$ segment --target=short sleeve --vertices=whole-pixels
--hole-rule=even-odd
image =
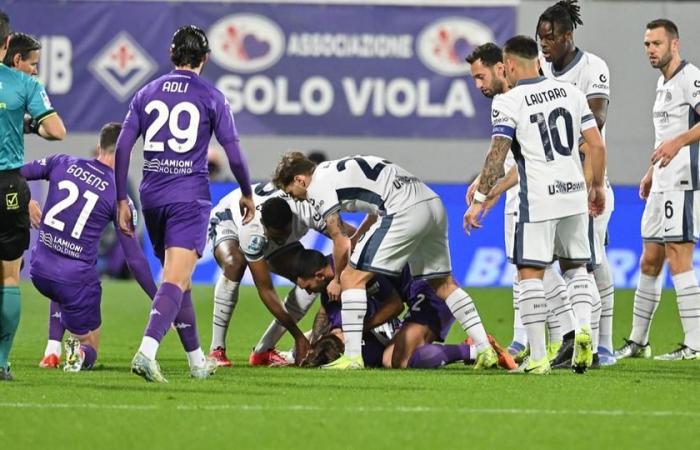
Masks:
[[[586,70],[586,83],[582,88],[587,100],[588,99],[595,98],[604,98],[609,100],[610,94],[610,74],[607,64],[601,59],[597,57],[591,57]]]
[[[685,100],[696,112],[700,106],[700,69],[689,64],[686,69],[686,75],[683,81],[683,91],[685,96]]]
[[[326,223],[321,214],[308,201],[296,201],[295,204],[299,219],[303,221],[307,227],[315,230],[322,233],[326,227]]]
[[[27,111],[35,121],[41,122],[42,120],[55,112],[44,87],[39,81],[32,77],[26,77],[27,95]]]
[[[328,216],[341,210],[341,206],[334,184],[326,181],[329,177],[325,174],[321,174],[318,168],[307,192],[307,200],[324,221]]]
[[[517,127],[516,114],[516,109],[511,99],[505,95],[497,95],[492,102],[491,119],[493,128],[492,137],[498,136],[513,139],[515,135],[515,131]]]
[[[247,261],[252,262],[262,260],[267,246],[267,239],[262,228],[259,224],[250,223],[241,227],[239,231],[239,242],[240,248],[244,255]]]

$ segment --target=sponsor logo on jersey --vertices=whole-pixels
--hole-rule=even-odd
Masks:
[[[585,181],[571,182],[556,180],[553,184],[548,186],[548,191],[550,195],[561,194],[566,194],[578,192],[586,190],[586,185]]]
[[[493,118],[497,118],[500,114],[500,112],[499,111],[494,109],[492,112],[492,116]]]
[[[222,67],[238,73],[252,73],[262,71],[276,64],[285,52],[285,36],[280,27],[270,19],[260,15],[252,14],[235,14],[224,17],[217,22],[207,31],[211,45],[211,54],[214,61]]]
[[[100,51],[90,63],[90,69],[96,77],[110,92],[113,96],[122,101],[130,97],[157,69],[157,65],[146,51],[141,48],[136,41],[129,33],[122,31]]]
[[[600,82],[602,83],[606,83],[607,81],[607,76],[606,78],[605,74],[601,74],[599,77]]]
[[[163,173],[173,175],[190,174],[193,172],[193,162],[184,160],[172,159],[154,159],[150,160],[144,160],[143,171]]]
[[[417,55],[425,66],[436,73],[447,76],[458,76],[470,74],[470,65],[465,59],[477,46],[494,40],[493,33],[487,25],[477,21],[460,17],[447,17],[439,20],[425,27],[418,36],[416,44]]]
[[[658,121],[661,124],[665,124],[669,122],[669,116],[667,111],[654,111],[653,116],[654,120]]]
[[[695,80],[694,82],[694,86],[697,88],[700,88],[700,80]]]

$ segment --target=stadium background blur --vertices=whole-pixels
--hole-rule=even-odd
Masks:
[[[208,31],[214,52],[203,74],[225,91],[227,86],[254,181],[268,178],[280,153],[290,149],[323,149],[330,159],[351,154],[379,154],[402,165],[438,189],[448,209],[455,274],[466,286],[508,286],[513,278],[502,249],[501,203],[491,214],[485,228],[468,239],[461,230],[464,190],[482,163],[489,143],[489,103],[474,87],[463,58],[473,46],[492,39],[501,44],[514,33],[533,35],[537,17],[552,1],[431,0],[234,2],[86,1],[21,0],[5,3],[14,29],[39,36],[43,45],[39,74],[69,131],[67,140],[49,145],[32,136],[26,139],[26,160],[39,158],[52,153],[91,154],[101,122],[122,119],[133,91],[168,67],[166,47],[172,29],[184,22],[193,22]],[[602,57],[610,65],[611,101],[607,124],[608,170],[616,191],[616,210],[611,221],[609,258],[617,287],[635,287],[641,243],[638,231],[643,204],[637,197],[637,184],[647,167],[654,140],[650,113],[657,74],[644,56],[642,40],[645,22],[656,17],[669,17],[679,25],[683,55],[694,63],[699,59],[692,43],[700,41],[700,30],[695,25],[698,2],[670,1],[581,1],[584,26],[576,31],[576,45]],[[303,46],[304,38],[324,33],[348,35],[399,36],[390,55],[362,58],[302,54],[313,49]],[[457,111],[444,117],[428,118],[430,107],[405,109],[407,95],[421,96],[420,83],[425,82],[434,106],[456,92]],[[310,78],[331,80],[334,100],[325,111],[316,91],[316,106],[324,111],[313,113],[307,103],[297,101]],[[445,29],[454,61],[433,59],[420,49],[439,42]],[[218,269],[210,254],[205,254],[195,273],[195,282],[214,283]],[[375,102],[380,88],[397,81],[394,115],[388,102]],[[250,82],[259,86],[258,101],[235,106]],[[342,98],[351,89],[341,83],[344,76],[354,80],[356,117],[348,113],[353,103]],[[132,185],[137,186],[143,154],[137,149],[132,155]],[[312,232],[303,243],[328,251],[328,242]],[[231,184],[217,182],[212,185],[214,202],[232,188]],[[237,28],[239,41],[229,40],[231,27]],[[55,17],[73,17],[71,27]],[[385,109],[384,117],[375,115],[376,108]],[[264,90],[271,94],[266,107]],[[279,82],[288,85],[286,95]],[[467,98],[458,97],[466,88]]]

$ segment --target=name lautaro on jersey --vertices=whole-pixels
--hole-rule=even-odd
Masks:
[[[567,97],[566,89],[562,88],[554,88],[538,93],[533,93],[525,96],[526,105],[531,106],[541,104],[558,99]]]

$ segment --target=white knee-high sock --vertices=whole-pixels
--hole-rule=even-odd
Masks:
[[[661,275],[657,276],[650,276],[640,273],[637,290],[635,292],[632,327],[630,339],[636,343],[642,345],[647,345],[649,338],[649,333],[652,319],[659,304],[662,288],[663,279]]]
[[[547,316],[547,326],[550,343],[561,343],[563,334],[567,333],[573,329],[573,318],[568,300],[568,295],[565,281],[559,272],[550,265],[545,270],[543,280],[543,284],[546,302],[549,312]]]
[[[538,361],[547,356],[546,350],[545,325],[548,310],[546,306],[544,287],[542,280],[537,279],[520,280],[520,293],[519,306],[523,323],[527,331],[528,339],[530,347],[530,355],[532,359]]]
[[[231,318],[237,304],[239,289],[239,282],[229,281],[222,273],[215,284],[212,326],[212,339],[210,351],[218,347],[226,348],[226,337]]]
[[[577,268],[568,270],[564,275],[566,282],[572,309],[576,320],[575,324],[577,333],[586,326],[590,332],[593,301],[593,293],[594,287],[591,278],[584,267]]]
[[[593,353],[597,353],[599,342],[599,329],[602,309],[601,298],[596,285],[593,273],[589,273],[592,287],[591,291],[593,300],[592,304],[591,319],[591,332]]]
[[[285,308],[293,320],[297,322],[303,318],[312,306],[317,294],[310,294],[296,285],[292,290],[290,290],[285,298],[284,303]],[[274,348],[287,330],[284,326],[277,322],[277,320],[273,320],[268,327],[256,345],[254,351],[258,353]]]
[[[693,350],[700,351],[700,288],[696,277],[694,271],[690,271],[673,276],[673,282],[676,290],[678,307],[682,325],[685,335],[684,344]]]
[[[513,283],[513,306],[514,310],[513,333],[513,341],[521,344],[526,347],[528,343],[526,330],[522,323],[519,310],[518,301],[520,293],[518,277],[516,272]]]
[[[476,307],[468,293],[463,290],[458,288],[449,295],[445,300],[450,310],[456,319],[461,325],[465,332],[472,338],[477,349],[480,352],[490,347],[487,335],[482,323]]]
[[[612,343],[613,329],[614,297],[614,282],[612,278],[607,258],[603,254],[603,259],[600,265],[597,266],[593,273],[601,300],[601,311],[599,337],[599,346],[606,349],[612,353],[613,349],[613,341]]]
[[[345,354],[347,357],[354,358],[362,355],[362,339],[364,322],[367,306],[367,295],[365,289],[347,289],[341,292],[342,308],[341,313],[343,334],[345,339]]]

